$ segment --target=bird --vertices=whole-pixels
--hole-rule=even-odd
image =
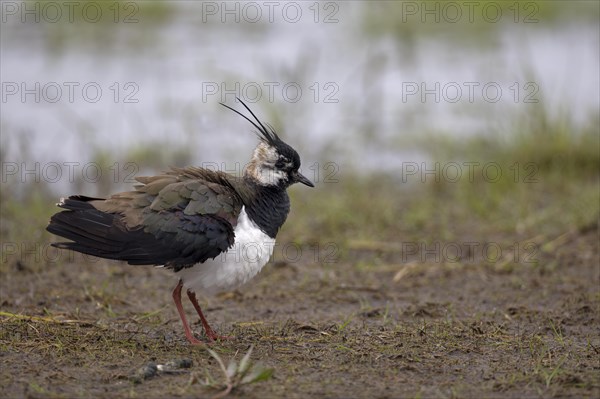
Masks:
[[[253,117],[254,121],[239,111],[223,103],[218,103],[241,116],[253,125],[259,140],[241,176],[199,167],[170,167],[167,171],[155,176],[135,178],[136,182],[132,191],[117,193],[105,198],[74,195],[61,199],[56,205],[62,209],[51,217],[46,231],[71,241],[51,243],[55,247],[107,259],[124,261],[131,265],[152,265],[171,270],[178,279],[172,295],[188,341],[193,345],[201,345],[230,337],[218,335],[208,323],[197,300],[196,293],[208,295],[237,288],[256,276],[272,256],[277,234],[290,212],[290,200],[286,190],[297,182],[313,188],[313,183],[300,172],[301,161],[297,152],[281,139],[269,123],[263,124],[241,99],[236,98]],[[181,300],[183,288],[198,315],[209,342],[198,340],[190,330]]]

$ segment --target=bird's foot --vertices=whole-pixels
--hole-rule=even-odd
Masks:
[[[187,328],[189,329],[185,329],[185,335],[188,341],[191,345],[200,346],[206,346],[207,344],[207,342],[205,342],[196,338],[193,334],[191,330],[192,329]]]
[[[204,342],[195,338],[196,337],[188,337],[188,341],[189,341],[191,345],[204,346],[205,346],[208,344]]]
[[[207,331],[206,334],[210,342],[219,341],[223,341],[232,340],[235,338],[232,336],[227,336],[216,334],[214,331],[210,330],[212,331]]]

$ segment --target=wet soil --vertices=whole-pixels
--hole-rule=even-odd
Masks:
[[[253,282],[239,290],[200,300],[209,321],[219,333],[235,337],[209,346],[226,361],[235,355],[238,359],[253,345],[252,359],[274,369],[272,379],[235,388],[230,397],[261,398],[351,397],[356,398],[443,397],[600,397],[600,265],[597,226],[569,237],[558,252],[540,252],[538,262],[499,267],[488,262],[394,262],[400,254],[388,249],[347,246],[344,258],[332,263],[315,262],[308,256],[294,262],[272,261]],[[148,267],[132,267],[117,262],[91,261],[75,256],[70,261],[48,262],[31,257],[7,264],[1,280],[0,355],[0,392],[2,397],[59,398],[84,397],[211,397],[220,393],[202,386],[207,369],[215,379],[221,379],[217,363],[203,347],[188,345],[170,295],[176,281],[163,271]],[[161,373],[138,381],[131,377],[148,362],[160,364],[179,359],[191,359],[192,366],[173,374]],[[199,338],[203,330],[189,303],[184,305]]]

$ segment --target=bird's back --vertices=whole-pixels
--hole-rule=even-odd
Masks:
[[[52,244],[56,246],[104,258],[123,260],[136,265],[164,265],[178,270],[215,257],[234,245],[234,231],[243,203],[236,187],[242,184],[239,178],[220,172],[194,167],[176,168],[157,176],[137,178],[138,183],[134,191],[119,193],[105,199],[77,196],[62,199],[58,206],[66,209],[52,217],[46,230],[73,241]]]

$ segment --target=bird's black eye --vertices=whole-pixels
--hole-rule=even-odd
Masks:
[[[284,157],[280,157],[277,162],[276,161],[275,167],[279,169],[283,169],[289,164],[289,160],[288,159]]]

